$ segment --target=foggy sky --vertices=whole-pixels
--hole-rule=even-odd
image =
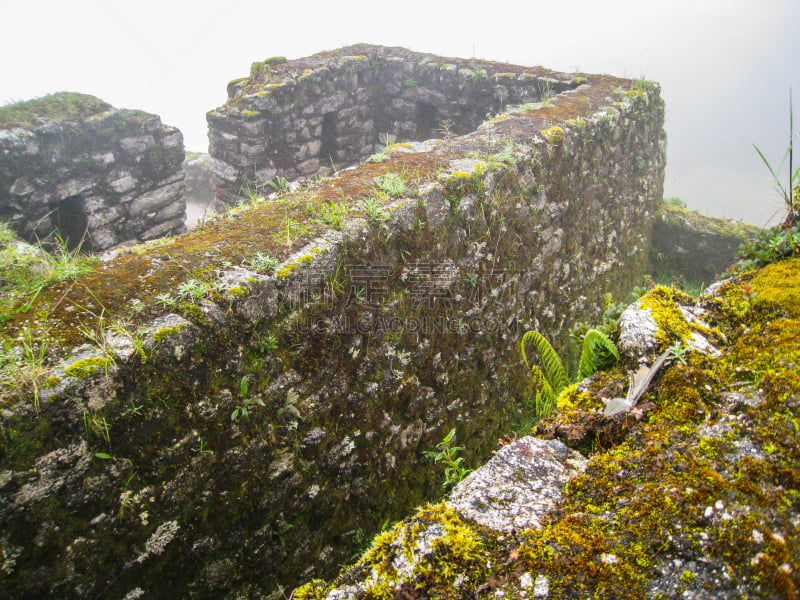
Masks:
[[[120,108],[136,108],[159,114],[164,122],[181,128],[188,149],[207,151],[206,112],[225,102],[227,81],[249,74],[250,63],[277,55],[295,58],[353,43],[375,43],[458,57],[476,57],[555,69],[648,78],[660,83],[667,108],[668,162],[664,196],[679,196],[693,208],[708,214],[747,220],[762,225],[781,217],[782,201],[772,188],[771,177],[751,145],[755,142],[776,165],[787,145],[789,130],[788,88],[794,86],[797,131],[800,127],[800,35],[800,2],[796,0],[578,0],[509,2],[408,0],[398,3],[355,1],[278,3],[261,0],[221,0],[213,5],[194,1],[108,0],[36,1],[0,0],[5,26],[0,42],[0,104],[66,90],[92,94]],[[800,138],[795,162],[800,165]]]

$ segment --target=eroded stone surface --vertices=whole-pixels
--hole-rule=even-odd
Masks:
[[[488,463],[472,473],[455,487],[447,503],[465,518],[496,531],[507,531],[541,527],[542,520],[554,507],[561,497],[563,487],[569,479],[583,471],[586,466],[586,459],[557,440],[543,440],[532,437],[525,437],[500,449]]]

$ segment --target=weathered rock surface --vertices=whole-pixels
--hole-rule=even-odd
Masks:
[[[580,472],[568,481],[554,481],[548,472],[518,464],[503,475],[497,469],[497,459],[518,444],[541,448],[548,442],[527,438],[500,450],[497,456],[459,485],[450,501],[422,508],[388,532],[377,537],[361,559],[330,584],[317,580],[294,591],[293,600],[536,598],[559,600],[593,597],[628,599],[711,599],[770,598],[786,600],[797,598],[800,586],[800,402],[800,259],[773,264],[756,273],[729,280],[698,301],[718,336],[715,341],[720,352],[713,355],[693,351],[664,368],[649,392],[644,414],[613,417],[621,425],[613,439],[601,425],[586,462],[579,458]],[[629,356],[610,373],[600,373],[560,397],[558,412],[541,424],[538,431],[566,433],[564,428],[594,413],[602,426],[602,408],[613,379],[638,362],[639,356]],[[533,502],[529,526],[508,530],[508,507],[496,501],[505,475],[510,490],[536,490],[547,481],[558,500],[544,512]],[[681,325],[671,322],[662,330],[661,348],[677,340],[690,343]],[[741,286],[750,285],[758,294],[751,311]],[[678,293],[671,311],[678,314],[688,301]],[[656,304],[666,305],[667,289],[654,290]],[[486,507],[470,516],[457,507]],[[525,514],[514,509],[516,523],[524,523]],[[555,450],[562,462],[567,451]]]
[[[55,243],[55,237],[60,236],[72,248],[81,247],[85,250],[102,251],[122,243],[148,240],[185,231],[185,207],[181,164],[184,156],[182,135],[176,128],[163,125],[158,116],[137,110],[116,109],[94,97],[70,93],[60,93],[43,98],[5,107],[0,115],[0,219],[7,221],[20,236],[31,242]]]
[[[505,532],[540,527],[544,518],[551,512],[561,498],[562,490],[567,481],[585,470],[586,459],[557,440],[543,440],[531,437],[525,437],[501,448],[489,462],[457,484],[447,503],[458,512],[460,516],[477,524],[498,531]]]
[[[578,88],[553,96],[548,104],[505,113],[466,135],[389,149],[383,162],[371,162],[317,184],[246,205],[183,236],[133,248],[78,279],[40,291],[27,312],[15,315],[3,328],[3,342],[45,349],[40,381],[20,364],[19,385],[3,387],[3,435],[0,439],[0,545],[13,560],[3,574],[2,590],[24,598],[280,598],[284,589],[314,576],[328,577],[354,554],[359,530],[369,531],[440,494],[438,465],[421,460],[455,426],[469,462],[488,456],[496,439],[531,409],[525,402],[528,375],[518,356],[518,336],[532,327],[555,339],[600,306],[605,292],[620,297],[638,282],[646,257],[652,215],[662,195],[664,158],[663,109],[657,86],[589,74]],[[53,493],[18,505],[20,489],[52,482]]]

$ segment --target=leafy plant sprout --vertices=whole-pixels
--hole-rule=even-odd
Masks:
[[[772,176],[775,188],[781,196],[786,204],[789,211],[786,220],[786,225],[791,226],[800,222],[800,167],[793,169],[793,138],[800,134],[794,132],[792,89],[790,87],[789,92],[789,143],[777,167],[773,167],[760,149],[754,144],[755,149]],[[781,182],[781,171],[788,158],[788,184],[784,187]]]
[[[442,462],[445,466],[445,480],[442,485],[445,489],[456,484],[466,477],[473,470],[461,466],[464,458],[457,455],[465,448],[453,445],[456,432],[454,427],[437,445],[437,451],[425,451],[423,455],[437,463]]]
[[[245,421],[249,420],[250,415],[250,411],[253,405],[256,405],[264,407],[265,405],[264,401],[260,398],[256,397],[250,397],[249,392],[249,383],[246,375],[241,378],[240,383],[239,395],[240,403],[231,413],[231,420],[234,421],[241,420]]]

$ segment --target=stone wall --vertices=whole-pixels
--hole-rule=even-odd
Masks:
[[[185,206],[181,165],[184,154],[181,134],[176,128],[163,125],[158,116],[135,110],[118,110],[91,96],[63,93],[9,107],[15,109],[18,118],[0,119],[0,219],[7,221],[16,232],[27,241],[53,243],[56,233],[72,248],[81,247],[85,250],[101,251],[122,243],[148,240],[185,231]],[[52,109],[68,103],[86,108],[76,113],[60,114]]]
[[[360,162],[390,143],[461,135],[473,130],[490,115],[500,113],[510,106],[541,101],[580,84],[582,79],[573,75],[478,60],[464,60],[417,53],[399,48],[360,45],[290,61],[280,57],[253,64],[250,77],[232,81],[228,87],[229,102],[208,114],[210,149],[215,172],[220,179],[222,197],[231,204],[279,176],[291,180],[335,171]]]
[[[0,550],[6,558],[2,586],[12,597],[280,598],[285,588],[316,576],[329,576],[352,557],[364,535],[441,492],[440,465],[423,458],[454,427],[468,465],[488,457],[497,439],[532,413],[531,395],[517,346],[523,331],[534,328],[560,343],[573,323],[599,314],[604,294],[627,295],[645,265],[653,214],[662,195],[664,161],[663,106],[656,85],[587,74],[585,84],[544,104],[502,114],[462,137],[394,146],[382,159],[309,186],[250,203],[186,235],[119,256],[77,283],[42,290],[27,313],[7,323],[2,336],[46,345],[48,374],[32,388],[29,377],[5,392],[0,473]]]

